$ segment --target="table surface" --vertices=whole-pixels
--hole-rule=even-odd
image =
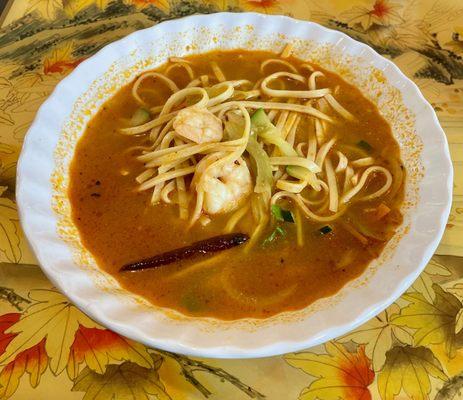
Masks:
[[[260,0],[17,0],[8,3],[1,18],[0,43],[0,399],[124,399],[276,399],[330,400],[405,399],[463,399],[463,4],[460,0],[416,1]],[[16,163],[23,137],[38,108],[57,83],[80,62],[108,43],[137,30],[165,20],[195,13],[210,13],[225,10],[281,14],[314,21],[341,31],[368,44],[393,61],[419,86],[436,111],[449,140],[455,170],[454,201],[446,232],[438,251],[414,285],[391,307],[347,336],[299,353],[257,360],[216,360],[191,358],[147,348],[103,328],[86,317],[55,290],[36,264],[19,226],[14,196]]]

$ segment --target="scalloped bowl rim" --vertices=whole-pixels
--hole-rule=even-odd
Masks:
[[[395,64],[381,56],[368,46],[358,42],[343,33],[329,29],[312,22],[296,20],[285,16],[271,16],[253,13],[219,13],[207,15],[196,15],[163,22],[152,27],[134,32],[123,38],[104,47],[91,57],[80,64],[73,72],[58,83],[53,92],[40,108],[25,138],[17,169],[17,201],[22,228],[45,274],[67,297],[83,311],[98,322],[121,334],[150,346],[194,356],[225,358],[242,358],[270,356],[299,350],[322,343],[344,334],[365,322],[394,302],[416,279],[432,256],[443,234],[451,206],[453,173],[449,150],[445,135],[432,108],[422,95],[417,86],[402,73]],[[425,245],[417,248],[418,256],[415,268],[398,276],[399,280],[393,290],[369,303],[356,315],[349,316],[348,320],[340,324],[333,320],[326,329],[305,335],[302,331],[296,340],[282,337],[265,342],[258,331],[250,334],[255,343],[249,344],[249,337],[224,337],[224,343],[215,342],[211,344],[205,339],[194,338],[189,341],[182,336],[182,332],[172,332],[172,336],[149,334],[138,326],[133,326],[130,319],[122,322],[108,317],[98,304],[109,295],[98,288],[90,288],[98,294],[97,299],[89,299],[74,290],[69,279],[69,271],[58,274],[50,266],[50,258],[44,255],[43,250],[62,240],[57,237],[55,222],[48,219],[42,219],[36,207],[44,206],[51,207],[51,192],[44,183],[45,192],[37,192],[37,198],[32,198],[30,187],[44,179],[50,180],[32,167],[36,151],[43,143],[43,126],[57,110],[52,107],[59,104],[60,96],[68,90],[69,85],[81,78],[112,51],[119,51],[126,44],[128,49],[149,31],[162,31],[163,29],[180,30],[186,26],[216,26],[215,21],[226,21],[232,25],[249,24],[254,26],[274,22],[271,29],[275,31],[279,28],[289,26],[307,29],[313,29],[335,37],[347,45],[361,49],[373,62],[377,62],[389,69],[389,75],[393,75],[400,83],[399,91],[413,100],[418,108],[429,115],[429,129],[434,132],[437,147],[439,151],[436,155],[441,179],[437,181],[441,190],[439,202],[433,205],[438,208],[433,230],[426,239]],[[54,161],[45,159],[44,164]],[[43,227],[43,230],[37,230],[37,226]],[[294,329],[301,329],[295,325]]]

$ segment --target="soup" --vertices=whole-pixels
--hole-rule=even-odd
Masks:
[[[377,257],[402,221],[400,207],[403,196],[404,173],[397,144],[388,125],[376,108],[360,91],[335,74],[293,57],[288,45],[281,54],[259,51],[218,51],[181,58],[174,58],[154,71],[144,73],[105,103],[89,123],[77,146],[70,170],[70,197],[73,217],[83,244],[93,255],[102,269],[116,278],[124,288],[147,299],[155,305],[170,308],[190,316],[205,316],[228,320],[251,317],[264,318],[283,312],[301,309],[318,299],[332,295],[357,276]]]

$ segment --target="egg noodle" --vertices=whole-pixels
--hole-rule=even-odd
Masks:
[[[144,164],[145,170],[135,178],[140,191],[151,190],[151,204],[164,203],[177,205],[180,219],[189,220],[189,226],[199,223],[206,224],[215,216],[205,206],[208,194],[208,178],[217,171],[231,165],[247,167],[252,171],[252,192],[231,211],[224,230],[231,233],[242,218],[252,218],[255,222],[249,245],[253,245],[263,233],[270,220],[271,206],[283,202],[290,202],[297,208],[296,223],[302,225],[304,217],[319,222],[335,221],[354,203],[378,198],[389,191],[397,191],[403,181],[400,169],[392,164],[392,171],[376,164],[376,160],[360,148],[352,149],[346,144],[337,145],[336,129],[329,128],[357,118],[336,100],[336,89],[319,87],[316,82],[326,76],[307,63],[298,69],[290,61],[292,46],[287,44],[279,58],[269,59],[261,63],[260,72],[278,69],[254,84],[247,80],[229,80],[216,62],[211,63],[210,74],[197,75],[194,64],[181,58],[172,58],[163,73],[147,72],[138,77],[133,85],[131,94],[138,104],[149,111],[149,120],[119,130],[126,135],[146,135],[149,142],[148,146],[134,148],[138,160]],[[214,121],[220,121],[223,137],[218,141],[196,142],[179,135],[175,127],[176,121],[184,110],[206,113]],[[143,99],[143,81],[154,78],[173,92],[163,105],[151,107]],[[182,90],[169,76],[173,70],[182,70],[189,82]],[[372,175],[382,175],[380,187],[372,191],[367,185]],[[253,121],[259,112],[270,129],[256,128]],[[288,82],[298,83],[301,90],[288,89]],[[310,128],[301,133],[301,122],[308,123]],[[298,245],[304,242],[298,233]]]

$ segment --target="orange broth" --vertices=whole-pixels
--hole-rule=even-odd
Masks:
[[[227,215],[214,216],[207,226],[196,225],[188,230],[188,221],[179,219],[177,207],[163,204],[152,206],[150,202],[151,191],[138,192],[135,177],[143,171],[143,166],[128,149],[133,146],[146,144],[146,136],[125,136],[117,132],[139,107],[131,95],[132,83],[120,89],[115,96],[106,102],[88,124],[86,131],[78,143],[70,170],[70,196],[73,218],[85,247],[92,253],[101,269],[115,277],[124,288],[146,298],[155,305],[177,310],[187,315],[212,317],[228,320],[250,317],[264,318],[286,311],[302,309],[318,299],[332,295],[363,272],[371,261],[377,257],[402,220],[399,209],[403,198],[403,184],[393,197],[387,194],[379,199],[351,204],[347,213],[329,225],[332,231],[324,235],[319,231],[325,224],[303,219],[304,246],[297,246],[295,224],[284,223],[285,236],[267,245],[258,243],[249,253],[239,246],[213,256],[215,261],[198,268],[192,266],[206,260],[209,255],[144,271],[125,273],[118,272],[123,265],[187,245],[199,240],[222,234]],[[358,158],[359,143],[368,143],[368,149],[359,149],[377,159],[375,164],[389,168],[392,162],[400,162],[399,146],[392,135],[390,126],[382,117],[373,103],[366,99],[359,90],[335,74],[314,65],[326,75],[316,81],[319,86],[336,90],[336,99],[358,118],[353,122],[345,121],[328,127],[328,133],[336,135],[338,139],[332,151],[339,149],[352,158]],[[276,69],[270,65],[263,75],[260,71],[261,62],[277,55],[266,52],[237,50],[215,52],[187,57],[197,74],[210,74],[210,61],[216,61],[228,79],[247,79],[254,82]],[[171,93],[165,86],[154,80],[144,81],[143,100],[154,106],[164,103]],[[352,220],[371,233],[365,244],[345,228]],[[178,68],[169,75],[181,89],[189,82],[184,71]],[[237,225],[237,231],[248,232],[253,224],[248,218]],[[382,202],[392,211],[379,220],[376,211]],[[373,177],[365,190],[372,191],[385,178]],[[298,136],[306,135],[307,122],[302,121],[297,132]],[[291,57],[289,61],[298,68],[303,64],[301,60]],[[262,237],[268,237],[274,227],[274,223]],[[166,70],[166,64],[157,70]]]

